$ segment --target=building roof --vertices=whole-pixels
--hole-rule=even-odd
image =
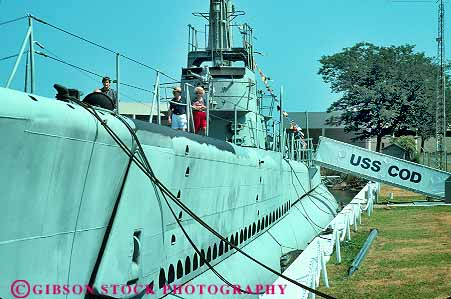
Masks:
[[[394,143],[391,144],[383,148],[382,151],[383,151],[390,148],[395,147],[396,147],[406,152],[410,152],[405,148],[403,147],[398,144]]]
[[[288,112],[288,118],[295,121],[301,127],[305,128],[307,123],[307,114],[308,116],[308,127],[313,129],[314,128],[344,128],[344,125],[338,126],[327,125],[326,122],[327,119],[332,116],[337,116],[341,114],[338,112],[326,113],[328,112]]]
[[[132,115],[150,115],[152,107],[152,105],[150,104],[139,102],[132,102],[120,101],[119,104],[119,113],[121,114]],[[167,112],[167,105],[165,104],[161,104],[160,107],[160,111],[163,112]],[[156,104],[153,111],[153,115],[157,115],[157,109]]]

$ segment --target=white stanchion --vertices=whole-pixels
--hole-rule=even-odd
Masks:
[[[349,241],[351,240],[350,225],[350,213],[348,213],[346,217],[346,232],[347,240]]]
[[[371,207],[373,199],[372,183],[369,183],[368,186],[368,192],[367,190],[368,198],[368,205],[367,212],[369,217],[371,216],[372,210],[371,212]]]
[[[359,220],[359,224],[362,225],[362,215],[361,204],[359,200],[358,205],[358,212]]]
[[[316,290],[316,271],[315,269],[313,279],[311,279],[311,283],[310,286],[311,288]],[[315,293],[309,292],[309,298],[311,299],[315,299],[316,297]]]
[[[340,242],[343,242],[345,240],[346,234],[346,218],[344,214],[342,216],[344,223],[343,221],[343,226],[342,233],[340,238]]]
[[[357,224],[357,220],[358,214],[355,209],[354,207],[353,218],[353,222],[354,232],[357,232],[358,231]]]
[[[293,263],[284,271],[284,275],[291,277],[304,284],[309,286],[315,290],[322,278],[324,286],[329,287],[328,275],[326,265],[335,248],[336,262],[338,264],[342,263],[341,250],[341,244],[345,239],[351,240],[350,226],[353,225],[356,232],[357,230],[357,218],[362,225],[362,212],[367,211],[370,217],[374,208],[373,201],[373,197],[371,191],[374,187],[369,182],[354,198],[326,227],[331,227],[333,230],[332,234],[319,236],[314,239],[310,243]],[[316,298],[314,294],[286,281],[279,277],[274,283],[274,285],[286,285],[285,294],[284,299],[299,299]],[[260,298],[271,299],[270,295],[261,295]],[[365,192],[368,192],[369,196],[365,199]]]
[[[335,236],[335,242],[336,258],[337,264],[340,264],[341,262],[341,252],[340,243],[339,230],[337,229],[334,230]]]
[[[323,253],[322,251],[320,256],[321,264],[321,270],[323,281],[324,284],[326,288],[329,288],[329,284],[327,271],[325,258]]]

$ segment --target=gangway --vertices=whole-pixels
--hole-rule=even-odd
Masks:
[[[384,183],[426,195],[435,198],[444,199],[448,202],[451,202],[451,173],[442,171],[387,155],[372,151],[359,147],[324,137],[320,137],[318,145],[314,159],[316,163],[326,168],[350,174],[368,179],[374,181]]]

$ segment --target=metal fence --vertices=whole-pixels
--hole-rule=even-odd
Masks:
[[[294,134],[285,134],[285,140],[283,150],[283,157],[289,159],[304,162],[309,166],[313,165],[313,158],[314,150],[311,138],[296,138]]]
[[[420,154],[420,156],[419,163],[433,168],[437,168],[437,154],[434,152],[424,152]],[[446,153],[444,156],[444,165],[445,171],[451,170],[451,153]]]

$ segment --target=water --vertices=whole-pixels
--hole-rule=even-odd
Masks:
[[[358,191],[346,190],[329,190],[334,196],[339,204],[346,205],[358,194]]]

